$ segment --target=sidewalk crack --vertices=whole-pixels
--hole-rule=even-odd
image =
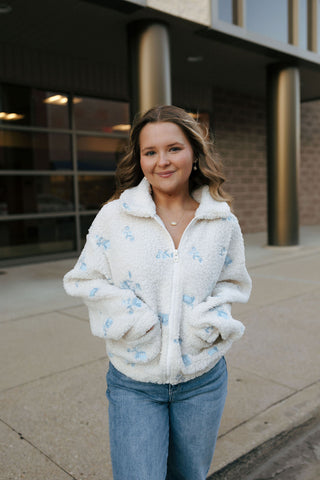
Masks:
[[[79,480],[69,472],[63,467],[60,465],[52,458],[28,439],[21,433],[17,431],[17,430],[2,419],[0,419],[0,421],[16,434],[19,438],[19,439],[24,441],[27,443],[56,466],[62,471],[66,474],[72,479],[75,480]]]

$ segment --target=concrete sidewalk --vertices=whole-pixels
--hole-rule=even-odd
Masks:
[[[107,434],[107,407],[105,397],[105,375],[107,368],[103,341],[90,335],[86,309],[79,301],[64,294],[61,281],[63,274],[73,266],[75,259],[7,268],[0,277],[0,302],[1,306],[0,331],[0,479],[51,480],[83,479],[112,480]],[[320,410],[320,353],[319,346],[320,306],[320,226],[301,228],[301,246],[288,248],[263,248],[266,241],[264,234],[246,235],[247,262],[254,286],[250,302],[246,305],[234,305],[233,314],[245,323],[247,330],[242,340],[235,345],[227,356],[230,377],[229,392],[211,473],[223,467],[272,437],[305,421]]]

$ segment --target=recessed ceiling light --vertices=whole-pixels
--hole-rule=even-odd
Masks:
[[[20,120],[24,118],[24,115],[15,113],[12,113],[0,112],[0,119],[2,120],[11,121]]]
[[[12,9],[12,8],[13,7],[8,4],[4,3],[0,3],[0,14],[6,14],[11,13]]]
[[[44,103],[48,104],[61,105],[66,105],[64,104],[68,103],[68,98],[65,96],[57,94],[46,98],[44,101]]]
[[[196,63],[201,62],[203,61],[203,57],[201,56],[188,56],[187,59],[188,62],[192,63]]]
[[[123,131],[121,132],[129,131],[131,127],[131,125],[129,124],[117,124],[119,125],[114,125],[112,128],[113,131]]]
[[[50,96],[43,100],[43,102],[47,104],[58,105],[66,105],[68,102],[68,97],[64,95],[56,94],[57,95]],[[80,103],[82,102],[82,98],[76,97],[73,98],[73,103],[76,104]]]

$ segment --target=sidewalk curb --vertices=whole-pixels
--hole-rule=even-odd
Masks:
[[[246,479],[261,478],[252,476],[258,474],[259,469],[276,458],[279,452],[280,454],[289,445],[298,440],[303,442],[305,434],[316,427],[319,428],[319,421],[320,419],[319,412],[315,412],[315,414],[305,422],[268,440],[261,445],[255,448],[246,454],[232,462],[210,476],[205,480],[238,480],[244,478]]]
[[[209,471],[209,475],[208,480],[213,480],[216,478],[213,474],[217,474],[227,467],[261,447],[273,439],[294,429],[305,423],[314,417],[320,415],[320,381],[319,381],[301,390],[296,392],[247,421],[218,438],[213,470]]]

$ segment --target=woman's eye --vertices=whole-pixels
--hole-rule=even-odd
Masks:
[[[153,156],[155,153],[155,151],[149,151],[144,154],[147,156]]]
[[[182,149],[179,147],[171,147],[170,151],[177,152],[175,151],[179,151]]]

